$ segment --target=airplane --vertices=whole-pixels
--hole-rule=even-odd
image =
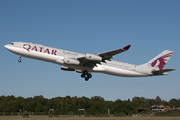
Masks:
[[[115,61],[111,60],[111,58],[115,58],[113,56],[128,50],[131,46],[132,45],[128,45],[120,49],[115,50],[107,52],[94,54],[86,53],[88,54],[83,54],[54,48],[45,46],[38,44],[29,43],[25,42],[11,42],[10,44],[6,44],[4,47],[11,52],[16,54],[20,56],[19,57],[18,62],[21,62],[21,56],[25,57],[39,60],[54,63],[60,65],[61,65],[61,70],[68,71],[75,71],[79,73],[81,73],[81,77],[88,81],[92,76],[91,72],[102,73],[103,73],[116,76],[127,77],[144,77],[162,75],[167,75],[169,71],[172,71],[176,69],[163,69],[169,59],[173,53],[173,51],[167,50],[164,51],[148,62],[144,64],[140,65],[136,65]]]

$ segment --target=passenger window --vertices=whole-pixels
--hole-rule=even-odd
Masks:
[[[9,43],[12,45],[14,45],[14,43]]]

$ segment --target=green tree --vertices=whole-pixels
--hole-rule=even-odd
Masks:
[[[161,103],[161,98],[158,96],[156,96],[156,105],[160,105]]]
[[[169,104],[172,108],[174,105],[175,108],[180,107],[180,101],[177,99],[174,98],[169,101]]]

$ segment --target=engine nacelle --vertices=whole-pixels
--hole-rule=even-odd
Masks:
[[[74,65],[79,65],[81,63],[77,60],[69,58],[65,58],[64,61],[65,64]]]
[[[98,62],[102,61],[102,57],[99,56],[94,54],[86,54],[85,57],[85,59],[93,61],[98,61]]]

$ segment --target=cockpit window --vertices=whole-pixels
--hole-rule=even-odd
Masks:
[[[12,45],[14,45],[14,43],[9,43]]]

